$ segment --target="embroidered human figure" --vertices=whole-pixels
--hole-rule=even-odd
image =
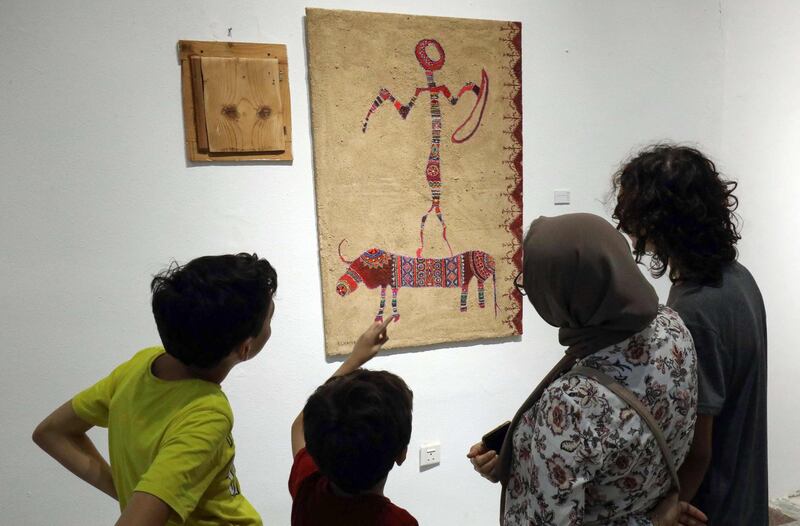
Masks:
[[[363,123],[362,131],[366,132],[370,117],[386,100],[390,101],[397,110],[402,119],[406,119],[413,108],[420,93],[427,91],[430,96],[431,128],[431,145],[425,175],[431,194],[431,206],[420,220],[420,245],[416,252],[417,258],[421,257],[424,246],[424,230],[427,219],[431,212],[435,213],[442,227],[442,236],[452,257],[453,251],[447,239],[446,226],[440,202],[442,190],[442,178],[440,156],[440,141],[442,126],[442,117],[439,96],[440,92],[451,105],[455,105],[464,93],[471,92],[478,96],[468,118],[451,134],[451,141],[455,143],[463,143],[472,137],[480,124],[485,109],[489,88],[487,72],[482,68],[480,87],[472,82],[468,82],[453,96],[446,85],[437,85],[434,78],[434,72],[440,70],[445,62],[444,48],[434,39],[423,39],[418,42],[415,49],[415,55],[426,76],[427,87],[417,87],[414,94],[406,105],[397,100],[386,88],[381,88],[369,109]],[[476,123],[470,132],[459,135],[472,118],[480,104],[480,109]],[[433,58],[429,53],[429,47],[434,47],[438,58]]]

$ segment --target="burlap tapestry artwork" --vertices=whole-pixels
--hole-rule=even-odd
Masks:
[[[307,9],[308,54],[326,353],[348,354],[358,336],[373,320],[393,316],[397,322],[390,324],[388,349],[509,336],[522,333],[521,297],[514,284],[521,266],[522,173],[521,23],[331,10]]]

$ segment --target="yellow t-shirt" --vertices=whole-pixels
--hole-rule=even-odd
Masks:
[[[232,437],[233,416],[228,400],[217,384],[197,379],[166,381],[155,377],[151,371],[152,362],[165,351],[161,348],[150,348],[139,352],[130,360],[117,367],[110,375],[73,398],[72,405],[79,417],[94,425],[108,428],[110,461],[113,479],[122,510],[135,490],[152,494],[167,503],[174,512],[168,524],[193,526],[232,525],[261,526],[262,522],[257,512],[241,494],[233,463],[235,449]]]

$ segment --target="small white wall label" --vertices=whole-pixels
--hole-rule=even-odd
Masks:
[[[559,189],[554,191],[554,205],[570,205],[570,190],[566,189]]]

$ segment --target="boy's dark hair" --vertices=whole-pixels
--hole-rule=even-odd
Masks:
[[[736,243],[741,237],[738,231],[738,218],[734,212],[738,206],[738,199],[732,194],[738,183],[723,179],[712,161],[694,148],[670,145],[654,145],[644,150],[624,165],[613,177],[613,186],[618,200],[613,215],[619,229],[635,238],[634,253],[637,262],[641,262],[642,257],[650,248],[651,255],[650,272],[655,277],[663,277],[669,265],[671,281],[686,280],[707,284],[718,283],[724,265],[737,258]]]
[[[202,368],[213,367],[229,354],[237,344],[260,333],[277,285],[276,271],[265,258],[259,259],[256,254],[241,253],[237,255],[204,256],[193,260],[182,266],[176,264],[154,277],[151,283],[153,313],[165,351],[187,365]]]
[[[351,494],[356,494],[370,489],[387,476],[397,458],[409,442],[411,433],[413,393],[401,378],[389,372],[359,369],[347,375],[331,378],[310,396],[304,408],[304,433],[308,452],[319,468],[340,490]]]

